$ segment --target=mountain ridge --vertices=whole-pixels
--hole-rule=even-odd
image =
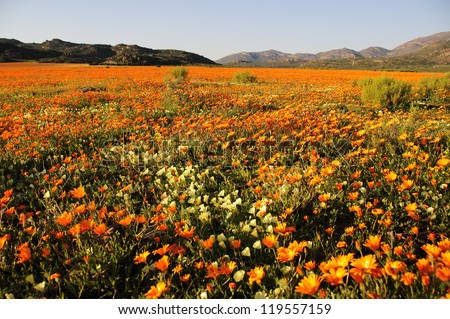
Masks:
[[[108,44],[94,44],[76,43],[65,41],[58,39],[47,40],[41,43],[24,43],[15,39],[10,39],[0,38],[0,62],[8,62],[31,61],[65,63],[82,63],[95,64],[118,65],[189,65],[193,64],[216,65],[217,63],[203,56],[190,52],[180,50],[168,49],[153,49],[142,47],[136,45],[118,44],[113,46]]]
[[[404,56],[419,51],[427,46],[439,41],[450,41],[450,31],[446,31],[423,37],[416,38],[399,45],[391,50],[385,48],[373,46],[367,48],[359,51],[347,48],[335,49],[314,54],[310,53],[286,53],[275,50],[269,50],[258,52],[242,52],[228,55],[215,61],[215,62],[226,65],[229,64],[249,63],[280,62],[307,62],[317,60],[332,60],[368,58],[368,59],[377,58],[384,58]],[[269,52],[276,52],[276,55],[270,55]]]

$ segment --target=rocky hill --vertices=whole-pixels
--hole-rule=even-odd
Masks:
[[[198,64],[215,65],[215,62],[200,55],[194,53],[178,50],[159,50],[146,48],[135,45],[118,44],[114,46],[102,44],[82,44],[69,42],[58,39],[49,40],[42,43],[24,43],[14,39],[0,39],[0,62],[34,61],[45,62],[72,63],[104,64],[113,65],[181,65]]]

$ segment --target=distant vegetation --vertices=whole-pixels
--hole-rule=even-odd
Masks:
[[[248,71],[241,71],[243,72],[238,72],[234,74],[233,78],[233,82],[242,84],[249,83],[253,83],[257,82],[257,77],[253,74]]]
[[[391,111],[398,109],[406,109],[413,105],[441,106],[450,104],[450,72],[441,78],[437,77],[423,78],[414,89],[411,84],[404,81],[384,76],[377,78],[363,78],[356,83],[362,88],[361,95],[362,101],[377,104]]]
[[[31,61],[65,63],[81,63],[96,64],[119,65],[185,65],[196,64],[215,65],[216,63],[209,59],[194,53],[178,50],[163,50],[151,49],[134,45],[119,44],[114,46],[98,44],[82,44],[69,42],[55,39],[41,43],[23,43],[17,40],[5,39],[0,39],[0,62],[10,62]]]
[[[384,76],[379,78],[369,78],[361,79],[358,83],[362,88],[362,102],[372,102],[377,104],[390,110],[392,110],[409,106],[410,100],[411,85],[401,80],[398,80]]]

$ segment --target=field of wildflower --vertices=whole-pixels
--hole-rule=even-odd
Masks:
[[[363,78],[384,76],[387,72],[278,69],[251,69],[252,80],[247,83],[233,80],[240,69],[189,66],[182,77],[176,77],[169,67],[117,67],[20,63],[0,64],[0,298],[443,298],[450,297],[450,114],[447,106],[426,107],[423,103],[410,109],[389,110],[361,100],[361,89],[355,82]],[[444,76],[430,73],[390,72],[386,75],[410,83],[413,89],[422,78]]]

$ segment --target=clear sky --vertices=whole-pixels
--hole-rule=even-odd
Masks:
[[[113,44],[123,43],[134,44],[157,49],[171,48],[194,52],[215,60],[229,54],[244,51],[259,51],[273,49],[290,53],[313,53],[346,47],[357,50],[372,46],[380,46],[391,49],[414,38],[450,30],[450,0],[444,0],[305,0],[220,0],[215,1],[209,0],[78,0],[0,0],[0,37],[17,39],[24,42],[39,42],[55,38],[73,42]]]

